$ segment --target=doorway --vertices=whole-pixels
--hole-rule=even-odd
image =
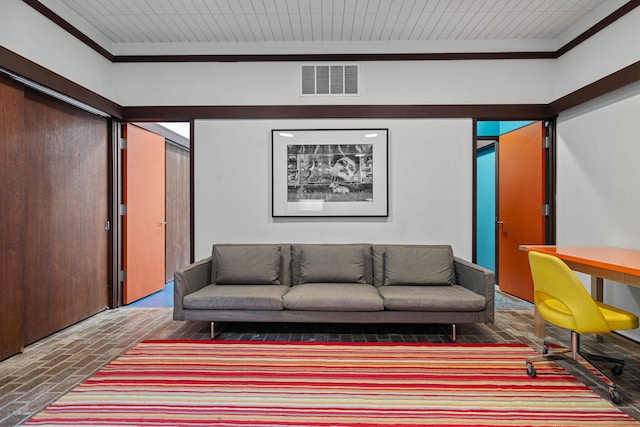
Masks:
[[[164,138],[132,124],[126,124],[124,130],[126,147],[123,151],[123,253],[123,303],[128,304],[161,290],[165,284],[165,227],[167,223],[165,216],[165,157]]]
[[[496,272],[496,281],[500,290],[529,302],[533,301],[533,287],[526,254],[519,249],[521,244],[545,244],[551,242],[549,231],[552,218],[551,187],[550,122],[534,121],[500,121],[482,122],[477,123],[476,162],[476,262]]]
[[[128,123],[123,126],[126,143],[122,151],[122,198],[125,210],[122,220],[122,270],[118,297],[119,305],[132,303],[162,290],[170,291],[175,271],[190,263],[190,122],[164,122],[160,123]],[[137,221],[135,227],[128,226],[133,221]],[[144,199],[151,199],[143,204]]]

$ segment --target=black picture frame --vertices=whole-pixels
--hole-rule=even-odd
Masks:
[[[388,179],[388,144],[389,130],[385,128],[373,128],[369,129],[272,129],[272,217],[389,217]]]

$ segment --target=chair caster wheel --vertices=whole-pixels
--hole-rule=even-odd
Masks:
[[[527,362],[526,367],[526,371],[528,376],[532,378],[536,377],[537,373],[536,369],[531,362]]]
[[[549,353],[549,349],[548,345],[544,344],[542,350],[542,354],[545,355]]]
[[[619,363],[615,365],[611,370],[612,373],[617,376],[621,375],[623,373],[624,365],[623,363]]]
[[[621,398],[617,390],[613,387],[609,387],[608,391],[610,400],[615,404],[617,405],[621,403]]]

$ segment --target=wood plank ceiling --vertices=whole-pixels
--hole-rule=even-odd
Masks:
[[[603,6],[605,0],[40,0],[43,4],[88,34],[98,34],[113,46],[102,46],[111,51],[115,45],[207,43],[223,44],[256,43],[355,42],[412,42],[511,41],[553,40],[568,28],[585,19],[597,8]],[[608,0],[608,4],[621,2]]]

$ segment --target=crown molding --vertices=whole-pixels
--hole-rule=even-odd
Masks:
[[[436,61],[459,60],[493,60],[516,59],[553,59],[557,58],[554,52],[470,52],[468,53],[395,53],[373,54],[369,53],[351,54],[290,54],[238,55],[123,55],[114,57],[114,63],[154,63],[158,62],[171,63],[198,62],[333,62],[356,61],[360,62],[373,61]]]

